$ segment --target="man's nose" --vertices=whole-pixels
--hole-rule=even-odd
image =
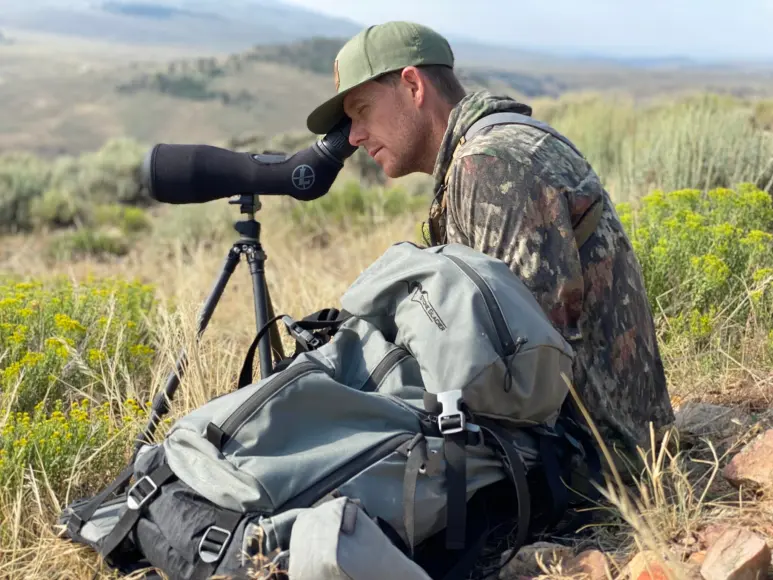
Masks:
[[[366,138],[367,134],[361,124],[353,121],[350,129],[349,138],[349,142],[352,146],[359,147],[363,143]]]

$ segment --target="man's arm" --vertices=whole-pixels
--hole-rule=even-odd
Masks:
[[[578,320],[582,312],[584,292],[582,270],[573,232],[567,200],[561,192],[543,181],[526,167],[518,166],[492,155],[472,154],[457,159],[449,180],[447,226],[449,243],[460,243],[502,260],[524,281],[551,320],[568,340],[578,337]]]

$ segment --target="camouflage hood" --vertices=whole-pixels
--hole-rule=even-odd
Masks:
[[[530,116],[532,112],[531,107],[506,96],[495,96],[486,90],[467,94],[452,111],[449,117],[448,126],[441,144],[433,172],[436,188],[443,182],[445,174],[451,162],[454,150],[460,139],[472,125],[482,117],[493,113],[506,112],[514,112]]]

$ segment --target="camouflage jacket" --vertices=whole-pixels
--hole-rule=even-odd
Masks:
[[[560,140],[536,128],[519,125],[501,125],[484,129],[458,147],[461,138],[470,126],[484,115],[507,110],[531,115],[530,108],[506,97],[495,97],[485,91],[467,95],[452,112],[433,172],[437,189],[435,222],[444,236],[438,242],[461,243],[503,260],[528,286],[548,316],[575,349],[574,386],[607,443],[622,443],[629,453],[638,445],[648,448],[650,421],[657,431],[674,420],[653,321],[639,265],[610,198],[590,165]],[[595,201],[604,205],[599,224],[579,251],[572,228]]]

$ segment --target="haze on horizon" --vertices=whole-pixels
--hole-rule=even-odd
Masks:
[[[391,0],[387,2],[364,2],[360,0],[283,0],[287,3],[330,15],[348,18],[365,26],[389,20],[411,20],[425,24],[455,38],[464,37],[477,41],[569,55],[633,58],[681,57],[709,61],[773,61],[773,44],[768,39],[773,18],[773,0],[738,0],[732,4],[719,0],[571,0],[532,1],[514,0]]]

